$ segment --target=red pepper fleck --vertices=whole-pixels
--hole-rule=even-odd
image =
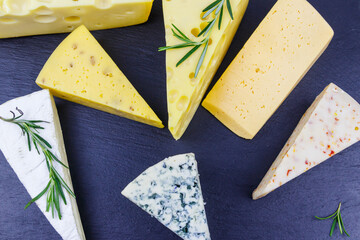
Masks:
[[[331,152],[329,155],[330,157],[334,155],[335,153],[332,149]]]
[[[305,163],[307,166],[309,162],[308,161],[307,159],[305,162]]]
[[[327,152],[323,151],[324,154],[327,154],[325,153]]]
[[[330,145],[327,146],[329,150],[331,147]]]
[[[289,173],[293,170],[289,169],[287,172],[287,176],[289,176]]]
[[[339,119],[337,118],[334,119],[337,121],[339,121]]]
[[[342,142],[343,142],[341,138],[339,139],[341,143]]]

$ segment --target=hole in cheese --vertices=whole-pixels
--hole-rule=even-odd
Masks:
[[[55,16],[49,15],[39,15],[35,17],[34,20],[35,22],[42,23],[50,23],[55,22],[57,18]]]
[[[112,4],[112,0],[95,0],[95,6],[98,8],[103,9],[110,8]]]
[[[200,32],[199,28],[193,28],[191,31],[192,35],[196,37],[198,37],[198,36]]]
[[[78,16],[71,16],[64,18],[64,21],[70,23],[77,23],[81,21],[81,18]]]
[[[171,103],[175,101],[177,97],[178,93],[178,91],[176,90],[171,90],[169,93],[169,102],[171,102]]]
[[[172,79],[173,75],[173,69],[169,67],[167,67],[167,72],[166,70],[167,74],[167,79],[168,81]]]
[[[207,22],[202,22],[200,25],[201,32],[208,24]]]
[[[13,24],[17,22],[18,22],[18,20],[11,18],[1,18],[0,21],[0,23],[9,24]]]
[[[53,10],[52,10],[45,6],[41,6],[43,7],[40,7],[34,12],[38,15],[50,15],[54,14]]]
[[[186,96],[182,96],[178,101],[176,107],[178,111],[182,111],[186,106],[188,102],[188,97]]]

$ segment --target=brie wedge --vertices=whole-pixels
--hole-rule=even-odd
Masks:
[[[0,149],[22,183],[30,195],[29,201],[43,191],[49,181],[49,173],[43,154],[39,154],[32,145],[32,151],[29,150],[26,136],[22,134],[22,130],[16,124],[3,121],[0,120]],[[20,109],[24,114],[22,119],[31,120],[40,120],[49,122],[38,124],[45,128],[38,133],[52,146],[51,152],[63,163],[68,166],[61,128],[57,111],[54,100],[48,90],[42,90],[29,95],[12,100],[0,105],[0,116],[4,118],[12,118],[11,110],[15,112],[16,108]],[[64,190],[65,198],[66,196],[67,206],[60,200],[60,206],[62,217],[61,221],[56,214],[53,219],[51,212],[46,212],[46,194],[35,202],[40,209],[51,224],[63,239],[68,240],[72,240],[85,239],[81,221],[76,202],[77,201]],[[73,189],[69,170],[64,168],[59,164],[54,164],[55,168],[70,188]],[[23,202],[25,207],[27,202]]]

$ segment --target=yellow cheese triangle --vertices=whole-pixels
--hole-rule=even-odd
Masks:
[[[73,32],[61,43],[48,60],[37,78],[36,83],[41,87],[50,90],[53,95],[87,106],[110,113],[161,128],[164,126],[161,121],[132,85],[113,61],[87,29],[85,26],[81,26]]]
[[[192,48],[175,49],[166,51],[167,91],[167,95],[169,118],[169,129],[175,139],[179,139],[184,133],[195,113],[203,96],[225,55],[245,12],[246,8],[248,4],[248,0],[230,0],[233,12],[234,20],[231,19],[225,7],[221,27],[220,31],[217,26],[218,21],[212,31],[210,43],[204,61],[197,77],[195,79],[195,70],[201,54],[203,50],[203,46],[200,48],[185,61],[180,66],[176,67],[177,62]],[[178,28],[193,41],[201,41],[204,37],[196,37],[202,29],[206,26],[208,21],[212,20],[214,16],[210,14],[206,19],[202,19],[202,10],[214,1],[212,0],[193,0],[189,1],[163,1],[163,7],[167,46],[183,43],[172,34],[171,27],[173,23]]]

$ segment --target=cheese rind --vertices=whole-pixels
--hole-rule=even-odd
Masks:
[[[194,73],[201,54],[203,49],[203,46],[195,52],[184,62],[180,66],[176,67],[177,63],[191,48],[176,49],[166,51],[167,92],[167,98],[169,118],[168,128],[177,141],[183,135],[195,113],[211,81],[223,59],[242,19],[248,4],[248,0],[230,0],[234,17],[232,21],[225,7],[221,27],[220,31],[216,25],[211,34],[211,43],[208,48],[204,61],[197,77],[194,77]],[[202,10],[214,1],[212,0],[194,0],[192,1],[163,1],[164,22],[166,35],[166,45],[169,46],[181,43],[180,40],[173,36],[171,29],[172,23],[183,32],[193,41],[200,41],[204,37],[196,38],[197,34],[205,27],[207,22],[213,18],[212,14],[205,19],[201,19]]]
[[[275,161],[257,188],[253,193],[253,199],[257,199],[262,197],[291,180],[343,150],[360,141],[360,104],[356,102],[353,98],[334,84],[330,84],[317,98],[305,114]]]
[[[236,57],[201,104],[232,131],[239,136],[248,139],[252,139],[291,92],[327,47],[333,36],[333,30],[315,9],[305,0],[279,0],[270,11]]]
[[[106,52],[86,28],[84,25],[78,28],[65,39],[52,54],[40,73],[36,81],[39,86],[50,90],[53,95],[87,106],[144,123],[157,127],[162,128],[163,126],[161,121],[132,85]]]
[[[95,30],[122,27],[143,23],[147,21],[152,7],[153,0],[80,0],[76,1],[72,0],[50,1],[28,0],[4,0],[0,2],[0,38],[6,38],[33,35],[70,32],[79,26],[83,24],[91,30]]]
[[[186,240],[210,240],[210,235],[207,222],[197,165],[194,154],[191,153],[170,157],[149,168],[145,171],[126,187],[122,192],[124,196],[154,217],[180,237]]]
[[[36,150],[32,146],[32,151],[29,151],[26,136],[23,135],[21,129],[16,124],[5,122],[0,120],[0,148],[8,162],[31,197],[28,201],[37,196],[45,188],[49,181],[49,172],[42,154],[38,154]],[[52,153],[63,163],[68,167],[68,163],[64,145],[62,133],[56,107],[53,99],[48,90],[43,90],[26,96],[15,99],[0,105],[0,116],[7,118],[13,117],[10,112],[18,108],[24,113],[22,119],[33,120],[41,120],[49,122],[40,124],[44,129],[39,131],[41,136],[52,146]],[[62,217],[61,221],[56,215],[53,219],[51,211],[46,213],[46,194],[41,198],[35,202],[38,207],[61,237],[66,240],[70,240],[85,239],[81,221],[76,202],[77,201],[64,190],[67,206],[60,200],[60,206]],[[59,164],[54,164],[55,168],[70,188],[73,189],[69,170],[64,168]],[[27,202],[23,202],[25,207]]]

